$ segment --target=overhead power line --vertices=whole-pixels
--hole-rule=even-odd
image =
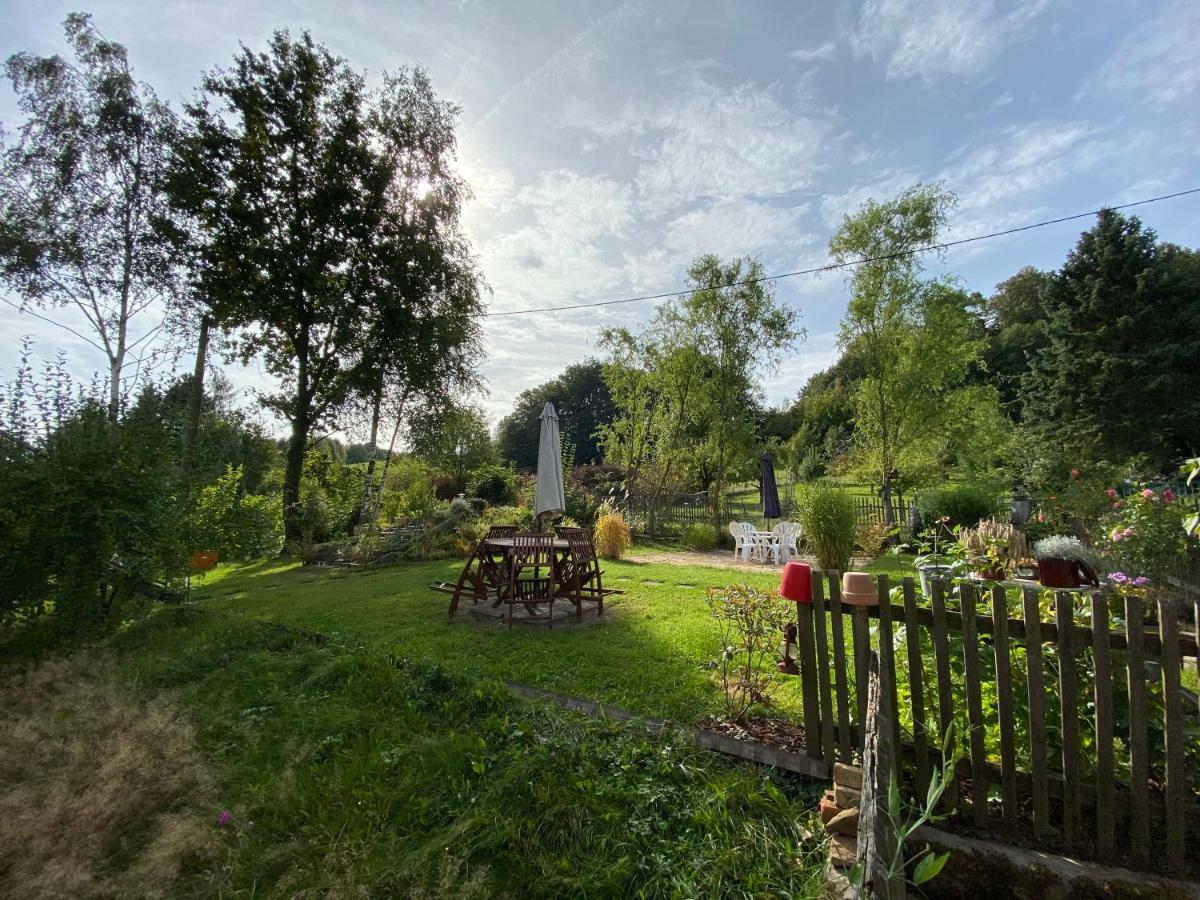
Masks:
[[[815,267],[764,276],[731,283],[725,287],[737,287],[848,268],[868,263],[889,260],[977,242],[1094,216],[1105,210],[1121,210],[1199,193],[1200,187],[1090,211],[1083,212],[965,238],[917,247],[892,253],[841,262],[834,262]],[[684,296],[696,292],[700,288],[689,288],[671,291],[609,300],[546,307],[486,312],[480,315],[491,318],[594,308]]]

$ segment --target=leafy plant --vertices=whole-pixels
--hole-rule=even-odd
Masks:
[[[476,469],[472,474],[469,485],[470,496],[478,497],[495,506],[501,506],[513,503],[517,497],[517,483],[515,475],[512,470],[505,466],[489,464]]]
[[[705,523],[693,523],[684,534],[684,543],[691,549],[698,552],[709,552],[716,546],[717,536],[712,526]]]
[[[901,880],[918,887],[936,877],[941,871],[949,857],[949,852],[934,853],[929,844],[911,856],[906,856],[906,846],[917,830],[928,823],[938,821],[945,817],[936,812],[942,796],[953,781],[955,767],[962,751],[956,750],[955,727],[952,722],[947,728],[942,747],[943,765],[931,778],[923,804],[906,803],[902,798],[894,775],[889,781],[885,824],[892,832],[894,849],[890,858],[882,860],[885,876],[889,879]],[[860,861],[846,875],[851,882],[861,887],[868,875]],[[912,868],[912,877],[907,875]]]
[[[819,566],[826,571],[844,571],[849,567],[856,543],[856,514],[853,498],[843,490],[831,484],[822,482],[802,487],[799,496],[798,518],[804,532],[805,538],[817,559]]]
[[[230,467],[218,480],[200,491],[193,514],[192,549],[217,551],[224,560],[250,560],[278,552],[282,537],[282,507],[280,498],[245,494],[242,488],[243,476],[242,467]]]
[[[895,526],[891,526],[886,523],[872,520],[864,520],[857,523],[855,542],[858,549],[866,556],[873,558],[880,554],[890,538],[897,534],[898,530]]]
[[[726,712],[732,718],[739,718],[755,704],[770,705],[768,689],[773,676],[767,664],[788,620],[789,607],[773,592],[763,592],[744,585],[733,585],[723,588],[710,588],[706,596],[707,604],[718,624],[721,641],[721,653],[718,660]]]
[[[632,537],[631,530],[623,514],[607,504],[601,507],[594,530],[594,540],[597,552],[603,559],[619,559],[632,545]]]
[[[916,503],[923,522],[928,523],[948,518],[950,525],[957,524],[965,527],[973,526],[981,520],[993,516],[997,511],[1000,493],[996,486],[985,482],[973,481],[925,489],[917,495]]]

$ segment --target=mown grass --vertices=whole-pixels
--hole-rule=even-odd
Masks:
[[[605,584],[627,591],[608,600],[604,620],[580,629],[508,628],[474,621],[462,612],[453,620],[447,616],[448,597],[428,590],[431,580],[456,578],[462,560],[407,564],[370,571],[314,569],[278,562],[218,570],[192,593],[205,608],[298,626],[349,639],[390,644],[398,653],[435,660],[458,674],[516,681],[614,704],[645,715],[690,722],[721,711],[721,696],[706,665],[719,655],[718,632],[704,600],[707,588],[741,581],[764,589],[778,587],[779,570],[747,571],[647,563],[632,559],[605,563]],[[778,713],[794,716],[800,707],[797,679],[787,679],[777,690]]]
[[[163,610],[111,641],[121,670],[139,693],[170,693],[195,721],[197,745],[224,775],[211,823],[221,845],[216,862],[183,872],[173,895],[554,897],[597,896],[816,896],[820,848],[804,845],[800,826],[811,818],[816,788],[766,770],[732,764],[692,746],[680,733],[652,736],[637,724],[604,722],[518,699],[494,681],[451,671],[467,654],[439,663],[420,653],[400,621],[393,640],[366,641],[367,621],[347,614],[368,604],[364,584],[390,584],[372,576],[315,580],[342,612],[337,636],[252,616],[229,597],[198,609]],[[268,568],[219,579],[228,589],[258,577],[262,595],[291,597],[293,619],[303,618],[304,593],[273,591],[271,579],[306,579],[305,573]],[[218,806],[232,811],[228,825],[217,826]]]

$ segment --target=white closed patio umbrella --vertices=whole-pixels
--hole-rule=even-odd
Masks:
[[[536,491],[534,505],[535,516],[540,520],[543,515],[551,519],[565,510],[565,504],[559,427],[557,414],[552,404],[547,401],[540,417],[541,423],[539,445]]]

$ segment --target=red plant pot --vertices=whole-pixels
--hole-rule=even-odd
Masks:
[[[812,603],[812,574],[810,565],[794,561],[790,561],[785,564],[781,577],[780,594],[783,598],[799,603]]]

